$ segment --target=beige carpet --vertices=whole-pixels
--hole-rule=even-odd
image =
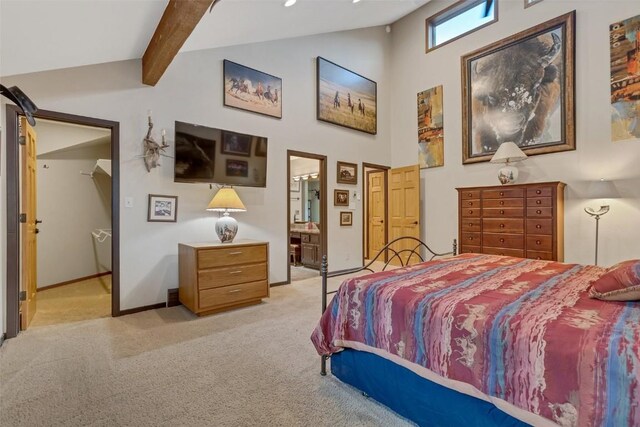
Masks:
[[[111,316],[111,274],[100,277],[77,282],[37,292],[37,310],[30,327],[73,322]]]
[[[319,376],[319,360],[308,338],[320,315],[319,278],[294,284],[272,288],[270,298],[260,305],[204,318],[196,318],[182,306],[145,312],[118,318],[105,318],[51,326],[34,327],[14,339],[6,341],[0,350],[0,417],[3,425],[14,426],[272,426],[404,426],[409,424],[387,409],[330,376]]]
[[[320,271],[301,266],[292,266],[290,267],[291,271],[291,282],[295,282],[311,278],[315,278],[319,277]]]

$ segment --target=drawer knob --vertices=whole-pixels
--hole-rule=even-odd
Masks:
[[[469,214],[473,214],[473,210],[469,210]]]
[[[473,237],[469,236],[468,239],[468,240],[472,241],[470,240],[473,240]]]
[[[500,228],[504,228],[505,226],[505,224],[500,224]]]
[[[504,210],[500,210],[500,214],[504,215],[505,211]]]
[[[505,239],[504,238],[500,238],[500,242],[503,243],[504,243]]]
[[[536,194],[539,195],[541,194],[541,190],[537,189],[539,190],[536,190]]]
[[[500,192],[500,196],[504,196],[504,192]]]
[[[541,204],[541,200],[539,198],[537,201],[536,199],[536,204],[540,205]]]
[[[500,205],[504,205],[504,201],[500,201],[499,203]]]
[[[542,242],[540,240],[536,240],[536,245],[541,245]]]
[[[542,257],[538,256],[537,255],[536,260],[541,260],[541,258]]]
[[[541,229],[542,228],[541,224],[536,224],[536,229]]]
[[[541,210],[536,210],[536,213],[540,215],[542,212]]]
[[[469,201],[468,204],[470,206],[474,205],[473,204],[473,202]]]
[[[468,224],[470,228],[471,227],[473,226],[473,223],[470,223]]]
[[[472,196],[472,193],[468,193],[467,196],[470,197]]]

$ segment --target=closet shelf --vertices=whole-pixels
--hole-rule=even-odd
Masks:
[[[101,172],[106,174],[110,177],[112,176],[111,169],[111,160],[109,159],[98,159],[94,168],[94,172]]]

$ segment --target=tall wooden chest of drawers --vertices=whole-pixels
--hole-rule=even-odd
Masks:
[[[458,188],[459,204],[459,231],[460,253],[479,253],[558,261],[564,261],[564,192],[565,184],[561,182],[485,187]]]
[[[232,243],[211,243],[179,244],[179,301],[197,315],[204,315],[239,307],[258,303],[269,295],[268,272],[268,243],[262,242],[245,240]]]

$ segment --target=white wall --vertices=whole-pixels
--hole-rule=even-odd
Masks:
[[[518,165],[521,171],[520,182],[562,181],[568,184],[565,211],[565,262],[593,263],[595,223],[582,209],[590,203],[584,197],[587,181],[604,178],[614,181],[623,198],[611,201],[612,211],[601,219],[600,230],[600,265],[610,265],[621,260],[640,257],[640,141],[612,143],[610,135],[609,66],[609,24],[640,14],[639,2],[635,0],[597,1],[566,1],[546,0],[524,10],[522,0],[500,0],[499,5],[499,22],[433,51],[425,55],[425,19],[448,5],[453,1],[433,1],[392,25],[392,95],[390,112],[392,128],[392,161],[394,167],[417,163],[416,93],[441,84],[444,88],[445,167],[422,170],[423,238],[436,249],[446,249],[457,234],[457,196],[456,187],[476,185],[497,185],[497,166],[487,163],[462,166],[461,95],[461,56],[498,40],[575,9],[577,13],[576,34],[576,151],[535,156]]]
[[[175,120],[266,136],[269,140],[267,189],[237,188],[238,193],[248,210],[235,216],[240,225],[238,237],[270,241],[270,282],[286,281],[288,260],[286,168],[287,148],[328,155],[328,176],[336,177],[336,161],[388,163],[390,132],[388,113],[390,101],[388,66],[389,36],[382,27],[250,45],[178,54],[156,88],[141,85],[141,61],[127,61],[2,78],[4,85],[18,85],[43,109],[96,117],[120,122],[121,212],[121,310],[166,301],[166,289],[178,286],[177,242],[211,241],[215,239],[214,225],[215,217],[204,210],[213,194],[208,185],[174,183],[172,159],[161,159],[162,166],[148,174],[140,157],[147,122],[147,110],[152,109],[156,129],[166,128],[171,141]],[[317,121],[315,107],[315,58],[318,54],[378,82],[378,134],[374,136]],[[283,78],[283,118],[279,120],[222,106],[222,59],[228,59]],[[361,205],[357,206],[353,227],[339,227],[338,209],[330,208],[328,222],[330,268],[335,270],[361,265]],[[150,223],[146,222],[148,193],[178,195],[178,223]],[[134,208],[124,208],[124,197],[134,197]],[[328,181],[328,191],[331,195],[337,183],[331,177]]]
[[[93,177],[81,175],[79,171],[92,172],[98,158],[106,159],[110,158],[111,143],[96,145],[77,145],[69,149],[37,156],[37,217],[44,222],[38,226],[39,230],[37,249],[37,282],[38,288],[85,277],[111,270],[111,239],[107,238],[101,243],[94,239],[91,233],[96,228],[111,228],[111,178],[103,173],[95,173]],[[38,152],[47,148],[47,132],[38,132]]]

